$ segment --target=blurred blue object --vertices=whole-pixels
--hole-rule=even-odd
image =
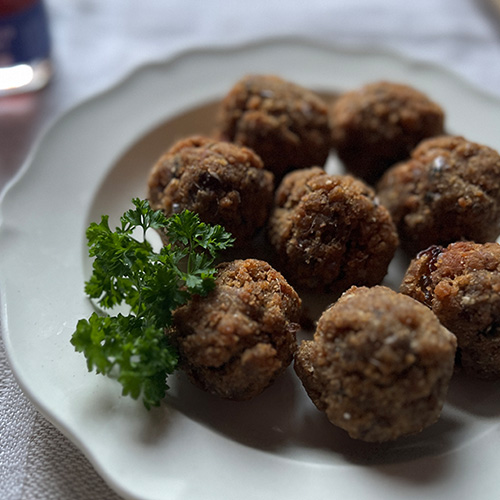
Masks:
[[[10,95],[38,90],[48,83],[52,74],[52,69],[50,59],[50,40],[47,15],[43,2],[39,0],[1,0],[0,5],[0,96]]]

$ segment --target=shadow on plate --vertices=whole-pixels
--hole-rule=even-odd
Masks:
[[[304,462],[333,465],[347,464],[380,467],[394,465],[409,464],[419,459],[440,456],[452,450],[460,440],[462,423],[450,415],[443,415],[438,422],[421,433],[388,443],[368,443],[350,438],[346,432],[330,423],[322,412],[318,411],[306,395],[291,367],[269,388],[251,401],[237,402],[223,400],[204,392],[192,385],[184,374],[180,374],[175,380],[175,391],[167,397],[167,405],[174,407],[186,416],[227,438],[253,448]],[[425,472],[429,481],[439,474],[439,467]],[[413,479],[416,474],[408,472],[408,479]],[[407,475],[403,467],[402,476]],[[419,480],[424,479],[423,471]]]
[[[462,372],[455,373],[451,382],[447,399],[447,403],[471,415],[488,418],[498,418],[500,415],[500,387],[497,381],[489,381],[479,380],[469,376]]]

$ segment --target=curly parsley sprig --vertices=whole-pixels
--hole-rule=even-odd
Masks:
[[[117,379],[123,386],[123,395],[129,395],[135,399],[141,397],[146,408],[159,405],[168,388],[166,377],[176,369],[177,354],[165,335],[163,330],[171,324],[173,311],[190,299],[192,295],[206,295],[214,286],[215,273],[214,262],[219,252],[230,247],[234,240],[220,225],[212,226],[201,222],[197,214],[186,210],[168,218],[160,211],[153,211],[146,200],[134,198],[135,209],[127,210],[120,219],[121,225],[112,231],[109,226],[109,216],[103,215],[99,224],[92,222],[87,230],[89,255],[94,258],[92,275],[85,285],[85,292],[103,308],[108,309],[124,304],[129,306],[130,314],[101,315],[94,312],[89,319],[80,319],[71,338],[72,345],[86,357],[88,370]],[[164,231],[168,242],[157,254],[145,236],[148,230]],[[138,231],[143,233],[139,240],[132,235]]]

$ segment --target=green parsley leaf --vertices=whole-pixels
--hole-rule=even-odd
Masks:
[[[114,378],[122,384],[122,393],[136,399],[141,397],[146,408],[159,405],[168,387],[166,377],[175,370],[178,358],[174,348],[169,344],[164,331],[172,322],[172,312],[195,294],[204,295],[214,288],[215,272],[214,263],[219,252],[232,246],[234,239],[220,225],[212,226],[201,222],[198,215],[187,210],[168,218],[160,211],[153,211],[146,200],[135,198],[133,202],[135,208],[126,211],[120,219],[121,224],[112,231],[109,226],[109,216],[103,215],[99,224],[92,222],[86,232],[89,248],[89,256],[94,257],[92,275],[85,284],[85,292],[103,308],[108,309],[124,304],[129,306],[130,314],[104,315],[92,314],[89,319],[80,319],[70,341],[77,351],[83,353],[87,361],[88,370]],[[147,230],[164,231],[168,242],[157,254],[152,247],[146,238]],[[143,232],[141,240],[134,237],[138,229]]]

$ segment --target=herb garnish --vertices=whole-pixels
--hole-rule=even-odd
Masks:
[[[174,348],[168,342],[164,329],[171,325],[173,311],[195,295],[206,295],[214,286],[215,273],[214,262],[219,251],[229,248],[234,240],[220,225],[212,226],[201,222],[198,215],[186,210],[168,218],[160,211],[153,211],[147,201],[136,198],[133,202],[135,209],[129,209],[120,219],[122,225],[111,232],[107,215],[103,215],[99,224],[91,223],[87,230],[89,255],[94,258],[92,275],[85,285],[85,293],[107,310],[125,303],[131,308],[129,314],[101,315],[95,312],[87,319],[79,320],[71,341],[76,351],[85,354],[88,369],[118,380],[123,386],[122,393],[136,399],[141,397],[146,408],[159,405],[167,390],[167,375],[175,370],[178,358]],[[157,254],[145,237],[148,229],[164,231],[168,242]],[[142,237],[140,241],[131,235],[142,229]]]

